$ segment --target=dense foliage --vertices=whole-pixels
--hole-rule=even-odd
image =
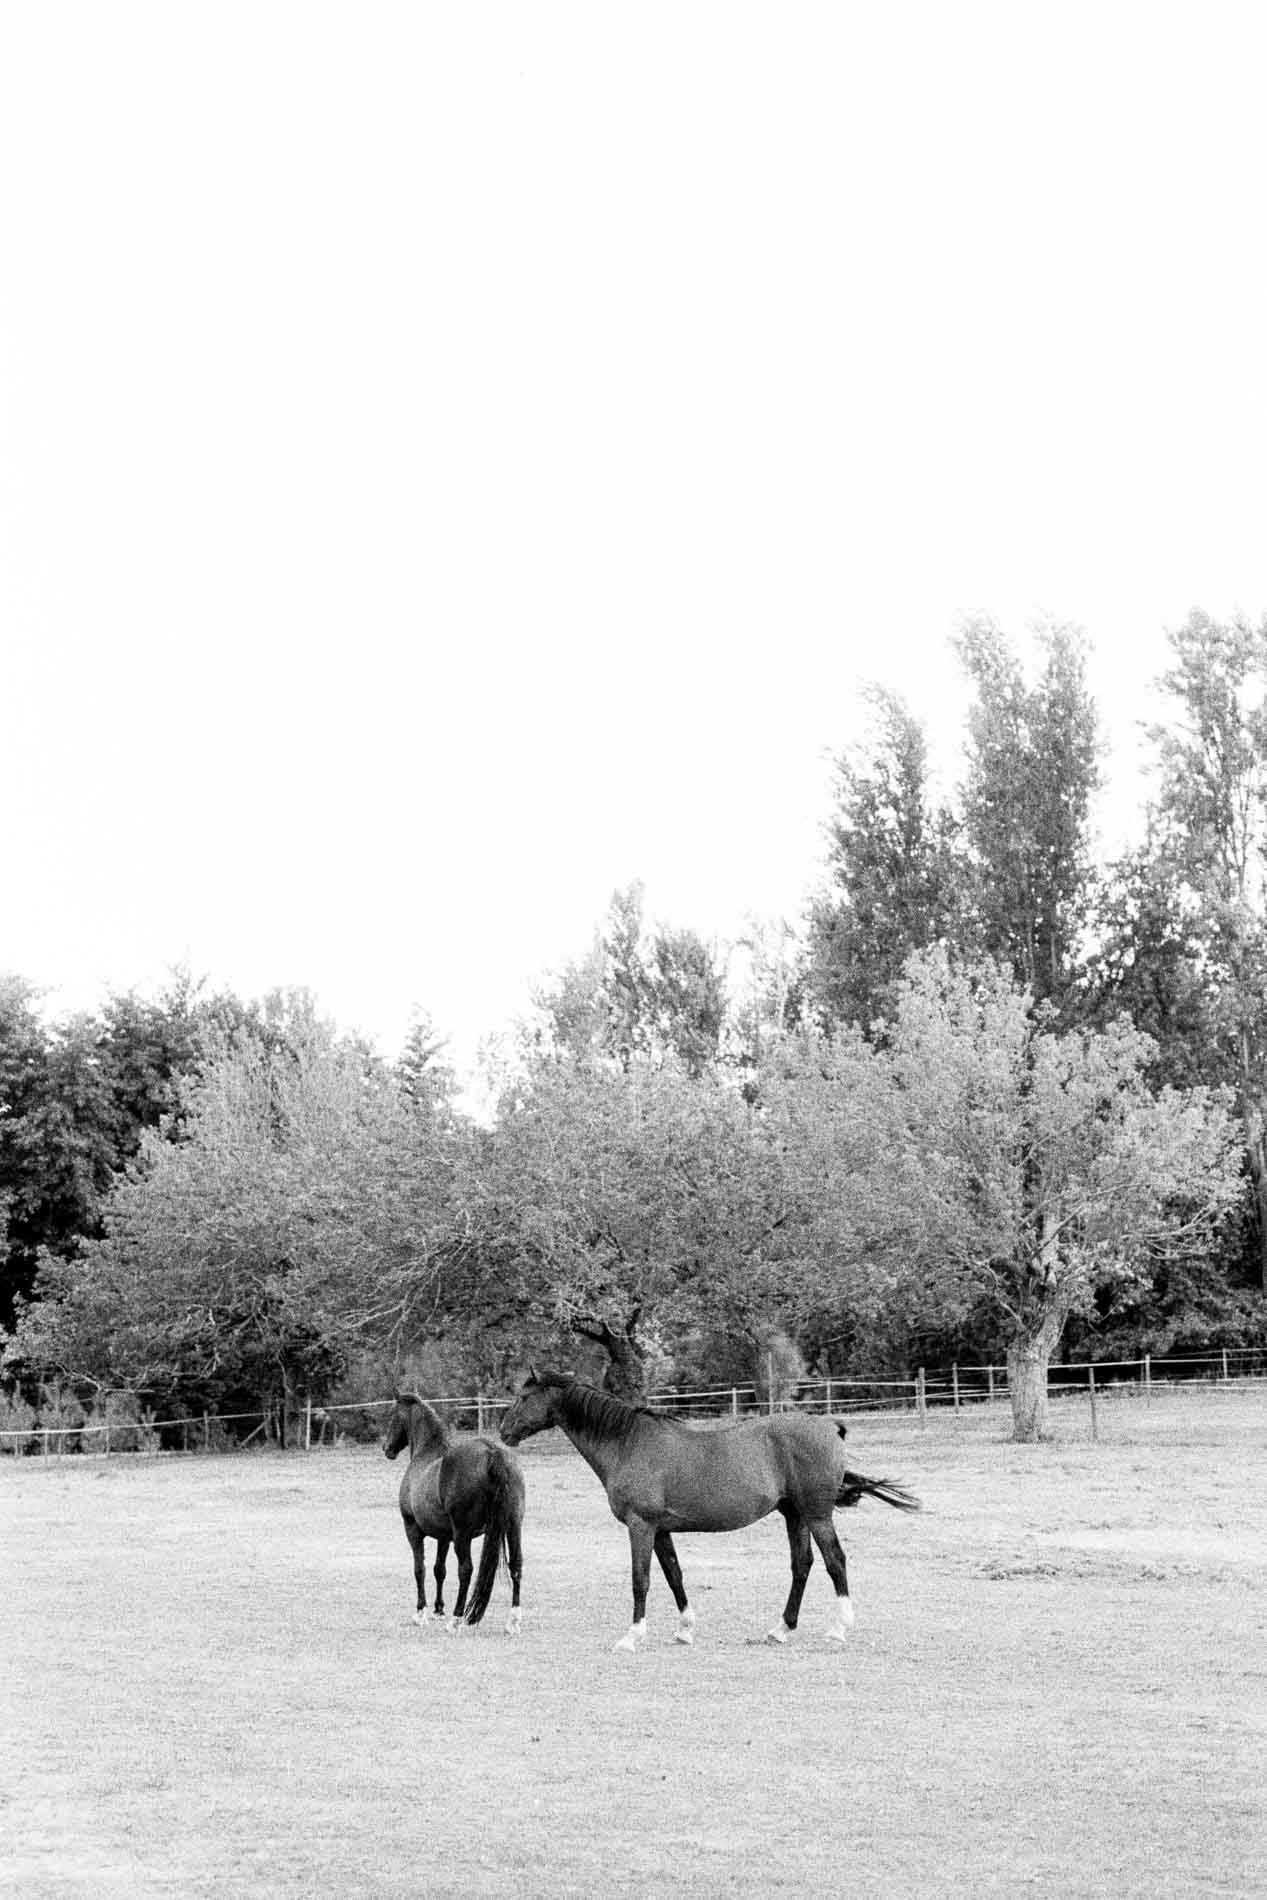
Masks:
[[[1062,1339],[1089,1353],[1262,1340],[1267,1229],[1267,939],[1264,935],[1267,629],[1193,619],[1172,638],[1171,721],[1154,732],[1157,795],[1143,844],[1126,864],[1096,866],[1090,828],[1101,758],[1080,636],[1048,629],[1033,685],[1003,635],[984,622],[965,628],[959,648],[974,695],[958,796],[934,798],[923,731],[894,694],[875,693],[870,745],[839,759],[823,884],[796,939],[761,929],[725,956],[691,932],[647,925],[638,886],[617,894],[589,952],[545,989],[504,1070],[490,1123],[464,1115],[432,1025],[420,1022],[395,1066],[323,1023],[303,996],[250,1007],[179,980],[155,1003],[112,997],[98,1015],[48,1025],[30,988],[12,978],[0,992],[0,1196],[7,1221],[2,1314],[15,1405],[47,1386],[141,1390],[168,1412],[260,1407],[282,1432],[304,1398],[377,1397],[403,1365],[470,1385],[505,1386],[536,1350],[589,1355],[615,1389],[809,1363],[824,1372],[904,1370],[914,1358],[1008,1356],[1018,1434],[1043,1430],[1047,1366]]]

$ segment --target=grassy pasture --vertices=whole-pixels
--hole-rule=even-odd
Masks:
[[[594,1477],[559,1440],[523,1448],[529,1490],[524,1634],[504,1636],[505,1582],[484,1625],[454,1638],[411,1625],[412,1579],[394,1502],[399,1469],[371,1450],[282,1455],[0,1461],[1,1891],[39,1900],[118,1896],[375,1897],[762,1896],[847,1891],[869,1900],[912,1900],[919,1894],[1059,1893],[1063,1899],[1263,1894],[1267,1880],[1267,1395],[1244,1389],[1103,1400],[1099,1443],[1088,1442],[1086,1405],[1059,1406],[1052,1443],[1011,1446],[1003,1412],[851,1422],[851,1463],[908,1483],[926,1502],[918,1518],[868,1503],[839,1517],[859,1621],[844,1651],[824,1641],[831,1593],[816,1564],[798,1637],[782,1651],[754,1641],[778,1616],[788,1580],[782,1521],[679,1544],[699,1623],[695,1649],[678,1648],[668,1590],[653,1578],[650,1648],[635,1659],[611,1651],[628,1622],[627,1544]]]

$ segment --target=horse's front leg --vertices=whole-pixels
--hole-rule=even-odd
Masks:
[[[811,1521],[809,1528],[836,1591],[837,1605],[836,1616],[827,1633],[831,1639],[844,1642],[854,1621],[854,1612],[848,1589],[845,1553],[837,1535],[832,1517]]]
[[[419,1624],[425,1624],[426,1608],[425,1538],[413,1519],[402,1512],[402,1522],[411,1549],[416,1591],[416,1607],[413,1620]]]
[[[670,1533],[662,1527],[655,1533],[654,1550],[679,1612],[679,1625],[674,1637],[678,1643],[690,1646],[694,1640],[695,1613],[689,1604],[676,1551]]]
[[[616,1646],[620,1650],[635,1652],[646,1639],[646,1602],[649,1586],[651,1557],[655,1542],[654,1527],[637,1517],[631,1517],[627,1522],[631,1553],[633,1606],[633,1617],[629,1630]]]
[[[768,1642],[783,1644],[797,1627],[803,1595],[812,1564],[813,1555],[810,1531],[804,1519],[794,1506],[785,1503],[779,1507],[787,1526],[791,1561],[792,1581],[781,1623],[766,1633]]]

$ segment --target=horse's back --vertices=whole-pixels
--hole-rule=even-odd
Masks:
[[[826,1515],[832,1509],[844,1464],[843,1443],[833,1421],[819,1415],[777,1414],[714,1429],[699,1429],[666,1420],[667,1429],[648,1436],[626,1467],[625,1481],[618,1486],[618,1501],[639,1508],[634,1493],[641,1490],[648,1513],[685,1528],[712,1529],[738,1528],[791,1501],[813,1516]]]
[[[781,1465],[813,1463],[833,1467],[843,1463],[843,1440],[836,1421],[826,1415],[797,1412],[786,1412],[762,1415],[718,1428],[681,1427],[692,1439],[709,1440],[737,1459],[772,1458]]]
[[[441,1463],[439,1487],[441,1505],[450,1516],[465,1518],[476,1535],[480,1534],[503,1475],[517,1508],[522,1509],[525,1490],[521,1467],[509,1449],[480,1435],[459,1437],[450,1447]]]

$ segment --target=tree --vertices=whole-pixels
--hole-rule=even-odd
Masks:
[[[613,895],[606,920],[586,957],[566,968],[559,979],[536,999],[548,1023],[551,1046],[579,1060],[609,1060],[627,1069],[636,1059],[676,1057],[694,1077],[701,1075],[718,1058],[726,1015],[725,985],[717,957],[695,931],[658,925],[649,931],[644,920],[642,885],[636,882]]]
[[[961,658],[977,694],[969,715],[968,772],[963,794],[963,833],[970,860],[978,949],[1005,962],[1038,1001],[1052,1000],[1067,1016],[1073,1008],[1080,963],[1080,943],[1093,887],[1090,853],[1090,810],[1098,779],[1099,744],[1095,709],[1086,685],[1085,639],[1075,630],[1054,625],[1039,632],[1046,663],[1035,687],[1026,686],[1015,652],[991,622],[979,620],[967,623],[958,640]]]
[[[1157,1045],[1153,1081],[1181,1087],[1216,1085],[1227,1078],[1213,1015],[1213,994],[1205,978],[1200,929],[1173,859],[1155,825],[1151,825],[1143,845],[1109,867],[1099,891],[1094,931],[1096,947],[1090,963],[1089,1019],[1103,1025],[1119,1015],[1126,1014]]]
[[[283,1434],[304,1390],[321,1395],[357,1344],[401,1336],[435,1298],[452,1224],[453,1130],[425,1115],[366,1049],[298,1011],[288,1018],[286,1042],[237,1033],[224,1039],[180,1093],[185,1135],[178,1144],[147,1133],[137,1162],[104,1209],[104,1234],[66,1261],[44,1255],[37,1300],[24,1313],[10,1356],[31,1365],[154,1387],[252,1391],[277,1412]]]
[[[148,1129],[180,1137],[179,1077],[196,1072],[208,1039],[248,1032],[270,1043],[283,1039],[297,1000],[276,998],[248,1007],[229,995],[204,996],[187,973],[177,971],[167,989],[150,1003],[130,993],[109,996],[100,1014],[83,1013],[48,1024],[38,1015],[36,991],[16,977],[0,984],[0,1194],[8,1195],[4,1256],[0,1271],[0,1326],[11,1324],[18,1301],[29,1296],[42,1251],[67,1257],[83,1241],[100,1238],[103,1203]]]
[[[420,1012],[412,1019],[402,1052],[396,1064],[395,1073],[405,1095],[423,1112],[430,1114],[447,1109],[451,1103],[456,1084],[453,1068],[446,1058],[448,1041],[436,1028],[428,1014]]]
[[[3,1265],[0,1271],[0,1325],[10,1325],[19,1300],[29,1293],[42,1247],[64,1252],[80,1234],[96,1232],[101,1200],[120,1161],[120,1117],[99,1024],[84,1015],[50,1028],[38,1018],[36,992],[18,978],[0,983],[0,1197],[7,1209]]]
[[[828,825],[828,890],[810,906],[805,985],[812,1006],[824,1024],[859,1022],[866,1030],[888,1007],[908,955],[944,938],[958,912],[953,821],[946,809],[932,806],[924,731],[896,694],[871,686],[867,695],[873,719],[869,744],[838,756],[835,766],[836,807]]]
[[[1170,639],[1174,663],[1161,682],[1175,708],[1174,722],[1149,728],[1159,764],[1158,860],[1174,892],[1208,1001],[1203,1032],[1224,1076],[1235,1089],[1254,1201],[1259,1284],[1267,1290],[1267,1025],[1262,1004],[1267,988],[1267,927],[1264,922],[1264,881],[1267,870],[1267,620],[1255,626],[1241,619],[1221,624],[1198,611]]]
[[[470,1211],[472,1246],[485,1278],[469,1297],[486,1315],[505,1314],[525,1335],[551,1328],[578,1333],[603,1347],[611,1385],[627,1390],[642,1384],[650,1351],[672,1331],[724,1315],[731,1329],[750,1329],[779,1296],[779,1255],[786,1216],[784,1175],[775,1144],[756,1138],[752,1112],[738,1089],[724,1081],[695,1078],[677,1060],[640,1058],[626,1067],[543,1057],[508,1091],[482,1148]]]
[[[956,966],[941,952],[911,961],[887,1054],[906,1132],[901,1156],[894,1156],[888,1175],[903,1208],[889,1245],[904,1250],[934,1288],[966,1310],[982,1298],[992,1304],[1006,1326],[1015,1436],[1022,1441],[1043,1435],[1047,1421],[1047,1371],[1069,1314],[1093,1311],[1096,1298],[1147,1279],[1168,1259],[1209,1244],[1238,1190],[1234,1134],[1224,1107],[1206,1091],[1150,1090],[1146,1080],[1154,1045],[1122,1017],[1103,1029],[1059,1030],[1053,1008],[1040,1006],[998,965]]]

